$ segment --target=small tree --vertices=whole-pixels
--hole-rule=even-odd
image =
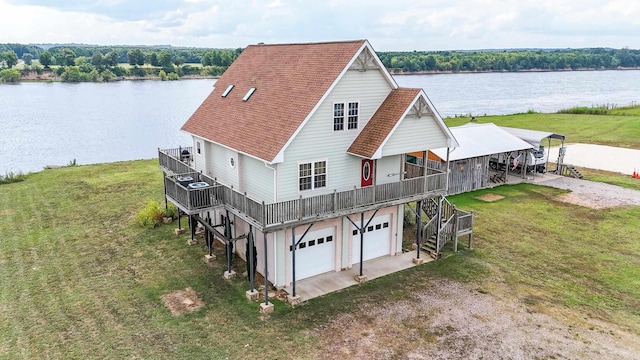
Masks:
[[[203,56],[201,62],[203,66],[209,66],[213,65],[212,60],[212,56],[211,52],[206,52]]]
[[[89,78],[94,82],[98,82],[100,79],[100,74],[97,69],[94,68],[89,74]]]
[[[112,52],[107,53],[103,59],[103,63],[104,65],[109,67],[113,67],[117,66],[119,57],[118,54],[114,51],[110,51]]]
[[[7,50],[9,51],[4,52],[3,57],[4,61],[6,64],[8,68],[12,68],[14,66],[18,63],[18,57],[16,53],[12,50]]]
[[[21,74],[18,70],[14,69],[2,69],[4,70],[0,70],[0,82],[4,82],[13,83],[19,82],[21,78]]]
[[[116,76],[113,72],[108,69],[107,69],[103,71],[102,71],[100,75],[101,75],[102,79],[104,82],[108,82],[114,79]]]
[[[159,74],[158,74],[160,78],[162,81],[166,81],[167,79],[167,75],[165,71],[164,70],[160,70]]]
[[[173,59],[173,63],[177,66],[179,67],[185,63],[185,58],[181,56],[177,56]]]
[[[86,63],[86,57],[82,56],[75,58],[74,63],[75,66],[79,66],[80,67]]]
[[[167,51],[163,51],[158,55],[158,59],[159,65],[163,67],[164,68],[173,66],[172,65],[172,61],[171,56]]]
[[[39,54],[39,60],[40,64],[44,66],[45,68],[49,68],[49,64],[50,66],[52,63],[52,54],[47,50]]]
[[[145,57],[143,53],[140,49],[132,49],[134,50],[130,50],[127,54],[128,63],[131,65],[144,65],[145,59]]]
[[[77,82],[82,81],[82,75],[78,67],[76,66],[70,66],[66,67],[64,72],[60,75],[63,82]]]
[[[29,53],[24,53],[22,57],[23,62],[24,60],[25,65],[31,66],[32,65],[33,55]]]
[[[70,49],[66,48],[62,48],[64,49],[59,50],[55,56],[56,63],[61,66],[75,66],[75,60],[76,56],[74,51]]]
[[[93,54],[91,62],[94,67],[99,68],[103,66],[103,56],[101,52],[96,51]]]
[[[153,66],[159,66],[160,64],[158,59],[158,55],[154,52],[149,55],[149,59],[148,63],[149,63]]]

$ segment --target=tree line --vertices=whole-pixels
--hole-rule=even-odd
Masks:
[[[0,44],[0,81],[20,81],[21,72],[12,69],[21,59],[24,64],[22,72],[34,71],[39,72],[53,71],[64,81],[105,81],[124,76],[140,77],[153,76],[170,79],[175,79],[187,75],[220,76],[244,49],[185,48],[166,46],[111,46],[77,45],[52,46],[47,49],[34,45],[14,44]],[[592,48],[588,49],[525,49],[470,51],[423,51],[401,52],[378,52],[379,57],[387,69],[394,73],[449,72],[532,71],[538,70],[547,71],[562,70],[640,68],[640,50],[627,49]],[[124,67],[119,65],[127,63],[131,67]]]
[[[19,44],[4,44],[5,51],[0,53],[0,68],[6,68],[10,69],[18,63],[18,50],[24,63],[23,72],[35,71],[39,74],[52,70],[63,81],[75,82],[80,81],[106,81],[125,76],[136,77],[157,76],[163,79],[173,80],[185,75],[220,76],[242,51],[242,49],[183,48],[165,47],[144,47],[122,46],[115,47],[82,45],[64,46],[53,46],[45,50],[36,46],[23,46]],[[16,70],[10,73],[5,70],[5,75],[0,81],[16,81]],[[33,64],[34,59],[38,60],[38,64]],[[130,67],[119,66],[127,63]],[[17,76],[18,82],[21,76]]]
[[[391,71],[395,73],[436,72],[475,72],[506,71],[511,72],[541,70],[545,71],[589,69],[593,70],[627,68],[635,68],[640,67],[640,50],[634,50],[626,48],[617,49],[593,48],[591,49],[550,49],[516,50],[461,51],[405,52],[379,52],[378,54],[384,65]]]

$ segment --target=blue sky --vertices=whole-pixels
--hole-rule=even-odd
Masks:
[[[309,42],[368,38],[377,51],[446,50],[504,48],[576,48],[587,47],[640,48],[640,2],[627,0],[430,0],[353,0],[349,1],[335,0],[158,0],[150,1],[128,0],[0,0],[0,43],[80,43],[106,45],[165,45],[228,48],[242,47],[260,42],[274,43]]]

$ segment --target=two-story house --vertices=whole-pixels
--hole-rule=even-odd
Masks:
[[[456,146],[457,142],[422,89],[400,87],[385,68],[367,40],[354,41],[248,46],[215,84],[212,92],[181,128],[194,137],[188,160],[180,156],[178,149],[160,150],[160,164],[165,174],[165,193],[167,198],[209,231],[227,244],[235,243],[234,252],[258,266],[257,270],[276,287],[291,286],[297,280],[359,266],[362,278],[362,263],[372,259],[399,254],[402,250],[403,219],[407,202],[441,199],[446,193],[447,176],[444,172],[406,162],[406,154]]]

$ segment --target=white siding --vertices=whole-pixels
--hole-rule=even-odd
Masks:
[[[422,116],[420,119],[412,116],[407,116],[402,121],[391,137],[383,147],[382,152],[382,156],[401,154],[416,151],[446,147],[447,145],[447,136],[437,123],[437,120],[432,116]]]
[[[401,155],[397,155],[393,156],[389,156],[381,158],[376,160],[375,173],[376,173],[375,182],[378,186],[379,185],[387,183],[398,182],[401,180],[402,164],[401,159]]]
[[[238,173],[239,163],[238,154],[235,150],[226,149],[226,152],[224,162],[224,166],[226,174],[226,184],[233,187],[235,190],[241,191]]]
[[[213,177],[223,184],[227,185],[231,185],[226,173],[226,148],[225,148],[211,142],[209,147],[210,151],[207,155],[208,161],[208,168],[211,169]]]
[[[279,287],[286,286],[286,257],[288,253],[288,247],[287,240],[285,234],[285,230],[281,230],[274,233],[275,239],[275,252],[276,264],[275,279],[274,286]]]
[[[278,201],[296,198],[300,195],[309,196],[333,192],[334,188],[340,192],[360,185],[360,173],[361,159],[346,153],[352,142],[390,92],[391,88],[379,70],[371,70],[363,72],[352,70],[347,72],[286,150],[284,158],[285,162],[278,166]],[[326,188],[310,192],[298,192],[298,162],[326,160],[328,176]],[[338,102],[359,101],[359,122],[357,130],[333,131],[333,103]]]
[[[397,205],[397,207],[396,234],[395,232],[396,242],[396,254],[401,254],[402,252],[403,233],[404,217],[404,204]]]
[[[264,162],[247,156],[240,155],[240,167],[239,171],[242,181],[241,191],[246,192],[248,196],[257,201],[264,201],[268,203],[273,202],[275,198],[274,191],[274,171],[266,166]]]
[[[238,169],[240,166],[237,152],[228,149],[214,143],[209,143],[207,147],[207,154],[206,156],[208,160],[207,167],[207,174],[211,176],[221,183],[228,186],[233,186],[233,188],[237,190],[240,188],[238,174]],[[235,165],[232,167],[230,161],[232,157]]]
[[[264,162],[260,160],[240,154],[234,151],[210,142],[205,142],[201,140],[202,154],[196,158],[196,170],[216,179],[219,182],[227,186],[233,186],[234,189],[240,192],[246,192],[253,199],[257,201],[273,202],[275,197],[274,170],[266,167]],[[231,158],[234,158],[234,166],[231,166]]]
[[[193,145],[192,156],[194,161],[192,166],[199,172],[206,173],[206,158],[205,141],[198,137],[193,136]],[[199,142],[200,144],[201,153],[199,155],[197,152],[197,146]]]

